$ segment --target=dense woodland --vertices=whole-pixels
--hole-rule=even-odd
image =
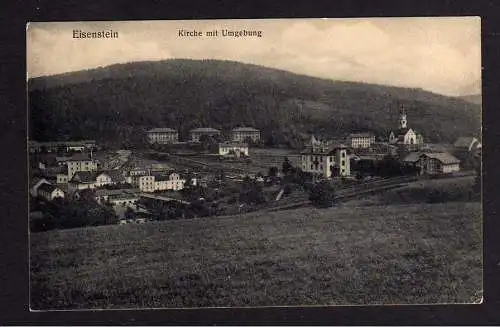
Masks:
[[[99,142],[117,146],[132,146],[144,142],[144,131],[154,127],[171,127],[179,130],[181,138],[186,138],[190,129],[205,126],[227,130],[242,125],[249,125],[261,129],[265,144],[299,147],[310,132],[330,137],[340,137],[350,132],[370,130],[378,135],[386,135],[391,128],[397,127],[399,111],[402,105],[408,113],[409,125],[423,134],[427,141],[451,142],[460,135],[479,135],[481,106],[460,99],[443,96],[420,90],[350,82],[342,82],[298,75],[284,71],[235,62],[210,60],[167,60],[152,62],[137,62],[54,76],[37,78],[29,80],[30,137],[39,141],[59,139],[95,139]]]

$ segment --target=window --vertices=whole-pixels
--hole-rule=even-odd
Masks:
[[[345,158],[346,154],[345,152],[342,152],[342,157]]]
[[[345,160],[342,160],[341,162],[341,166],[345,166]]]

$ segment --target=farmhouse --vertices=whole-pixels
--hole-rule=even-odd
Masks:
[[[233,143],[226,142],[222,143],[219,143],[218,150],[218,154],[222,156],[234,155],[236,157],[244,156],[248,156],[249,154],[249,149],[248,144],[244,143]]]
[[[311,149],[301,152],[301,167],[303,171],[320,175],[326,178],[330,178],[350,176],[350,161],[346,146],[340,145],[329,151],[315,151]]]
[[[151,192],[167,190],[176,190],[174,191],[182,190],[186,181],[185,179],[181,179],[179,174],[173,172],[168,175],[153,175],[141,176],[139,179],[139,189],[143,192]]]
[[[259,142],[260,140],[261,135],[259,130],[252,127],[240,127],[233,129],[231,132],[231,140],[234,142],[249,142],[247,141],[255,142]]]
[[[64,198],[64,192],[59,188],[51,184],[42,184],[42,185],[38,187],[38,191],[37,192],[39,197],[43,198],[48,201],[52,201],[56,198]]]
[[[439,152],[437,153],[424,153],[419,157],[419,161],[417,165],[421,168],[421,173],[430,175],[451,173],[460,171],[460,160],[456,158],[452,155],[448,153],[444,152]]]
[[[414,130],[407,126],[407,116],[404,110],[401,112],[399,124],[399,129],[390,132],[389,137],[389,144],[406,145],[417,145],[423,143],[423,137]]]
[[[375,141],[375,137],[373,134],[369,133],[352,133],[348,136],[347,141],[348,145],[353,148],[370,148],[373,142],[374,144]]]
[[[195,142],[196,143],[200,142],[200,138],[203,134],[204,135],[211,137],[220,136],[221,134],[222,133],[218,130],[213,128],[207,127],[209,128],[197,128],[190,131],[190,138],[191,142]]]
[[[140,191],[139,189],[119,189],[115,190],[101,189],[95,189],[95,199],[98,203],[102,204],[107,202],[112,203],[119,201],[118,199],[133,198],[138,198]]]
[[[178,133],[176,130],[169,128],[156,128],[148,131],[147,132],[147,139],[150,144],[167,144],[178,143]]]
[[[125,182],[125,178],[121,174],[119,171],[93,172],[95,171],[79,171],[74,174],[73,178],[69,181],[69,187],[74,190],[88,189],[92,189],[108,185],[116,184]]]

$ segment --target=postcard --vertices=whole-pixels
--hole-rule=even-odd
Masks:
[[[481,40],[480,17],[395,17],[387,18],[42,22],[27,24],[27,57],[29,213],[30,307],[32,311],[77,310],[337,306],[481,303],[483,298]]]

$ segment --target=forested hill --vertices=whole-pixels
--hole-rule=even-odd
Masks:
[[[434,141],[452,141],[460,135],[477,135],[480,129],[480,106],[455,98],[447,97],[420,90],[350,82],[342,82],[300,75],[280,70],[235,62],[211,60],[175,60],[130,63],[48,77],[29,79],[30,137],[37,140],[72,139],[88,138],[120,144],[140,141],[145,130],[155,127],[169,127],[178,129],[183,137],[187,136],[188,130],[196,127],[207,126],[227,130],[242,125],[254,126],[262,130],[264,138],[268,144],[278,143],[296,146],[310,132],[339,138],[350,132],[370,130],[379,135],[386,135],[389,130],[397,126],[400,107],[404,106],[408,114],[409,126],[423,133],[426,139]]]

